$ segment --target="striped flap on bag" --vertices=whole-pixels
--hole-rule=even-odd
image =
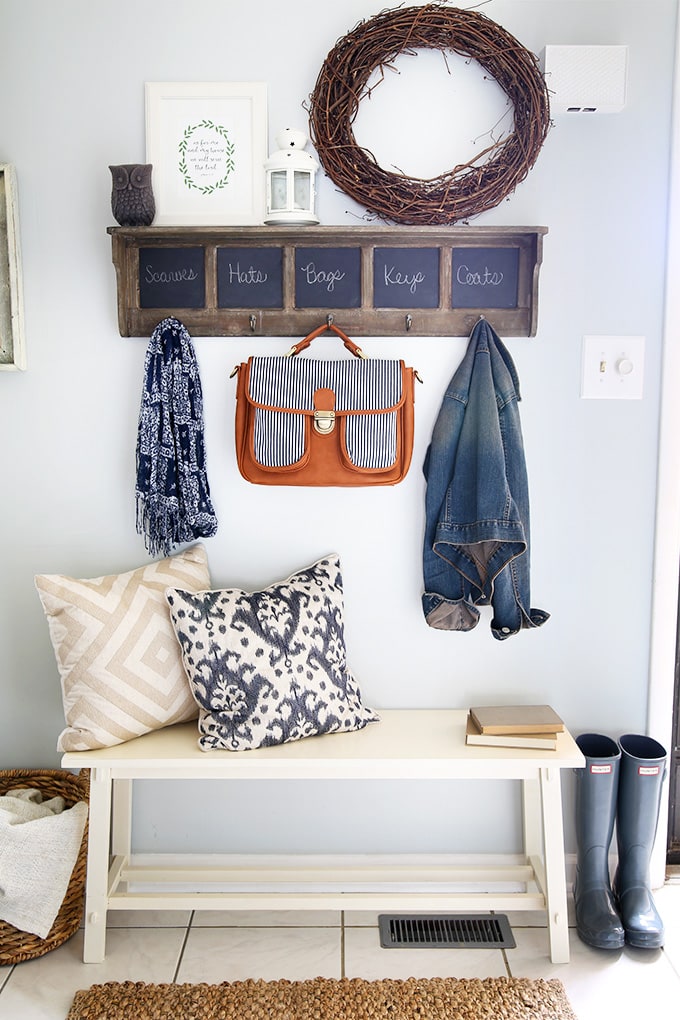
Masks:
[[[249,399],[257,406],[254,433],[254,456],[262,466],[270,468],[287,467],[300,461],[305,453],[305,418],[314,414],[314,395],[320,389],[332,390],[335,399],[334,410],[343,420],[346,451],[352,464],[360,468],[380,470],[391,467],[397,460],[397,409],[403,397],[402,363],[398,360],[380,359],[330,361],[306,358],[254,357],[249,360]]]

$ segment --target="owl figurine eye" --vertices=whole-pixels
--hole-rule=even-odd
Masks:
[[[130,175],[130,179],[133,186],[138,188],[150,186],[151,170],[151,165],[140,165],[134,167]]]
[[[126,187],[128,183],[128,175],[126,170],[121,166],[116,167],[110,167],[112,174],[113,187],[119,190]]]
[[[122,164],[109,166],[112,177],[112,185],[111,206],[114,217],[121,226],[147,226],[152,223],[155,215],[155,202],[151,183],[152,164]]]

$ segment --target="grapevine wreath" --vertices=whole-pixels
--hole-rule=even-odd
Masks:
[[[550,125],[548,90],[534,54],[498,24],[480,13],[433,4],[384,11],[359,25],[338,41],[325,59],[310,99],[310,134],[326,174],[345,193],[382,219],[405,224],[445,224],[463,220],[498,205],[525,177],[536,160]],[[422,179],[389,172],[380,167],[371,152],[357,145],[352,128],[361,100],[371,94],[368,83],[374,71],[384,72],[400,54],[412,55],[420,47],[448,51],[476,60],[498,83],[514,107],[514,128],[505,138],[494,142],[469,161],[432,179]]]

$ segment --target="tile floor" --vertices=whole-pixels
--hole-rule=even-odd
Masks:
[[[76,990],[107,981],[137,980],[151,982],[220,982],[250,978],[303,980],[315,977],[361,977],[366,979],[446,976],[463,977],[508,976],[561,979],[579,1020],[643,1020],[677,1016],[680,1002],[680,883],[670,882],[654,895],[666,927],[666,947],[658,951],[625,949],[619,952],[600,951],[584,946],[571,928],[571,963],[553,966],[547,955],[547,934],[541,927],[526,927],[528,914],[509,915],[517,947],[511,950],[434,950],[380,949],[376,915],[361,912],[255,913],[246,914],[210,912],[149,914],[116,912],[111,914],[105,963],[82,964],[82,932],[45,957],[0,969],[0,1020],[64,1020]]]

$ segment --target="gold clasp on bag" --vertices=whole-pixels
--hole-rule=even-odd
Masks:
[[[331,410],[314,410],[314,427],[317,432],[325,435],[333,432],[335,425],[335,411]]]

